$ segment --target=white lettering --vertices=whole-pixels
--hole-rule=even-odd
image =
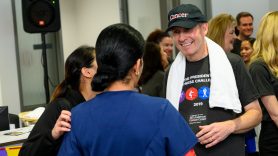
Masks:
[[[170,21],[171,21],[177,18],[183,18],[184,16],[184,18],[188,16],[188,13],[179,13],[177,14],[171,15],[170,17]]]

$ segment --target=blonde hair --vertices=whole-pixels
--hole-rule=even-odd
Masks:
[[[228,27],[230,27],[232,25],[236,26],[236,22],[235,18],[231,15],[230,14],[222,13],[209,20],[208,25],[208,30],[207,37],[208,37],[212,40],[218,44],[223,48],[224,46],[224,41],[225,33]]]
[[[268,13],[264,15],[260,23],[256,38],[256,40],[253,47],[254,49],[253,53],[251,55],[250,64],[256,60],[258,59],[262,59],[267,65],[271,72],[275,77],[278,77],[278,26],[278,11],[274,11]]]

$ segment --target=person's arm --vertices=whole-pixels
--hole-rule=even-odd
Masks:
[[[56,101],[56,102],[49,104],[34,127],[28,138],[24,143],[19,153],[19,156],[36,156],[41,155],[39,156],[50,155],[56,155],[57,153],[57,149],[60,145],[61,139],[54,140],[54,139],[51,134],[51,132],[60,114],[59,102]]]
[[[235,128],[233,132],[233,133],[237,134],[240,133],[244,133],[250,130],[256,126],[261,122],[262,118],[262,113],[258,100],[256,100],[252,102],[244,107],[245,113],[239,117],[233,120],[235,124]]]
[[[262,96],[261,99],[262,102],[270,116],[272,120],[273,120],[277,127],[278,127],[278,103],[277,99],[275,95],[271,95],[267,96]]]
[[[242,133],[246,132],[250,130],[260,123],[262,116],[262,114],[261,109],[257,100],[256,100],[244,107],[245,111],[246,112],[239,117],[235,119],[221,122],[216,122],[209,125],[201,126],[200,125],[200,130],[196,135],[198,139],[201,144],[206,144],[206,148],[212,147],[225,139],[231,134],[233,133],[237,134],[238,133]]]

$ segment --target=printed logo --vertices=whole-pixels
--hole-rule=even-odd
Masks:
[[[180,96],[179,103],[182,103],[185,99],[185,95],[184,91],[182,91]]]
[[[195,100],[198,96],[198,92],[196,88],[192,87],[191,86],[188,90],[187,88],[186,94],[185,92],[186,99],[190,101]]]
[[[205,86],[200,88],[199,87],[198,94],[199,98],[203,100],[205,100],[209,98],[210,92],[210,88],[209,88]]]
[[[188,13],[176,13],[178,14],[170,15],[170,19],[169,20],[171,21],[178,18],[186,18],[188,15]]]

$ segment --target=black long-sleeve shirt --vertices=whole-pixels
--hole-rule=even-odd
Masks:
[[[24,143],[20,151],[19,156],[53,156],[57,155],[60,146],[63,138],[63,136],[56,140],[54,140],[51,133],[54,126],[62,110],[69,110],[80,103],[84,102],[85,100],[81,93],[68,88],[64,97],[57,98],[48,105],[43,113],[35,125],[27,140]]]

